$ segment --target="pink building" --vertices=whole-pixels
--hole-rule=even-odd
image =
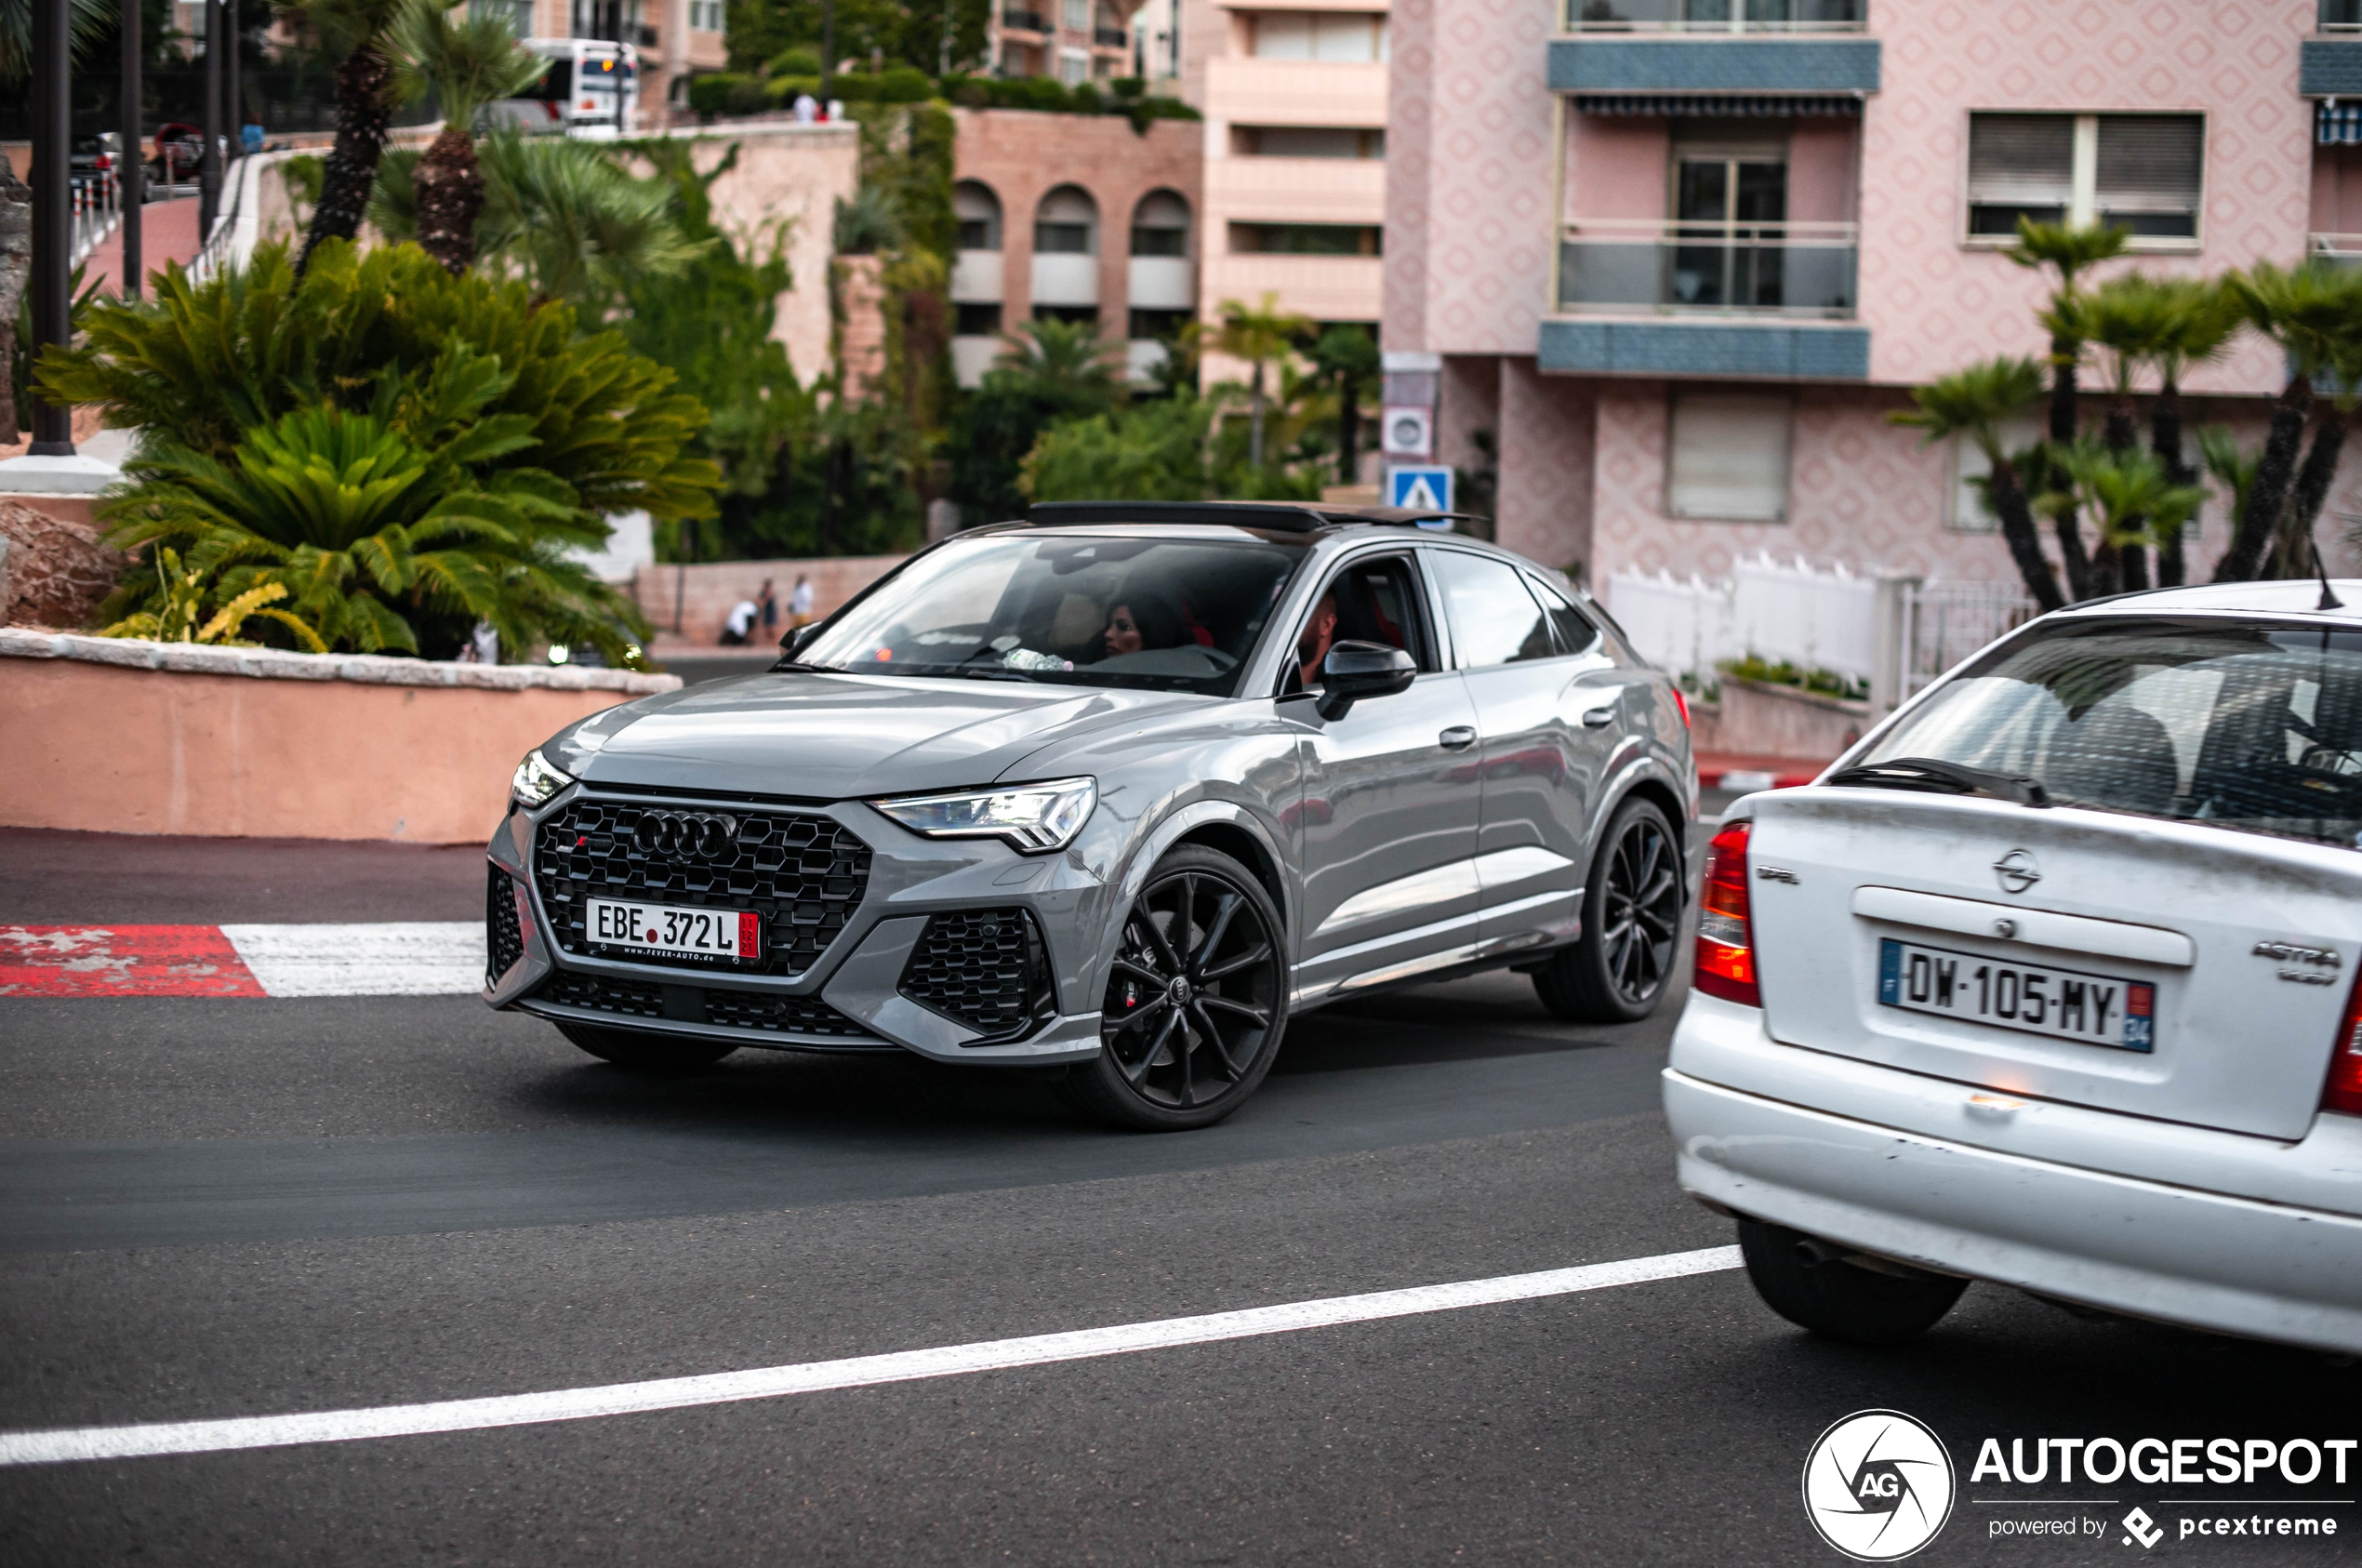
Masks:
[[[1496,443],[1502,542],[1602,583],[1618,569],[1720,572],[1758,549],[1961,579],[2015,580],[2001,540],[1963,481],[1963,456],[1886,421],[1913,384],[1989,354],[2045,352],[2034,316],[2046,285],[1999,254],[2019,214],[2130,226],[2138,267],[2199,272],[2362,245],[2362,38],[2354,0],[1560,0],[1564,13],[1480,0],[1395,0],[1384,309],[1389,404],[1433,403],[1437,459],[1475,470]],[[2286,371],[2276,350],[2251,335],[2190,381],[2197,420],[2231,423],[2251,443]],[[2210,502],[2192,556],[2202,573],[2228,541],[2223,506]],[[2344,532],[2335,513],[2358,512],[2352,452],[2321,532],[2326,550]]]

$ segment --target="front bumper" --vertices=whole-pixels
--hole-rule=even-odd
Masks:
[[[1683,1189],[1728,1209],[1875,1255],[2169,1322],[2350,1353],[2362,1350],[2362,1119],[2323,1114],[2304,1140],[2292,1144],[2009,1096],[1774,1042],[1758,1010],[1697,995],[1683,1015],[1663,1085]]]
[[[910,1052],[947,1062],[1050,1065],[1092,1059],[1100,1051],[1099,1013],[1076,1003],[1091,997],[1106,921],[1107,888],[1080,856],[1024,857],[996,841],[928,841],[906,832],[856,803],[779,810],[832,818],[862,838],[872,857],[860,903],[816,961],[792,977],[696,969],[561,950],[531,870],[536,826],[577,798],[577,785],[533,813],[513,807],[487,848],[495,878],[487,891],[493,954],[483,999],[557,1021],[718,1041],[753,1047],[832,1052]],[[906,972],[932,914],[1022,909],[1042,934],[1050,971],[1051,1015],[1015,1039],[972,1026],[906,995]]]

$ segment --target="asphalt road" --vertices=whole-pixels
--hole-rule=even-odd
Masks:
[[[1264,1093],[1219,1130],[1154,1138],[1081,1124],[1037,1082],[900,1062],[742,1052],[705,1075],[650,1083],[591,1061],[542,1024],[458,998],[0,1001],[0,1430],[321,1411],[566,1389],[936,1347],[1648,1256],[1727,1244],[1731,1228],[1677,1193],[1653,1085],[1679,1003],[1626,1030],[1574,1030],[1549,1020],[1520,978],[1500,975],[1371,1001],[1299,1019]],[[1797,1498],[1805,1450],[1830,1421],[1869,1406],[1906,1410],[1937,1428],[1964,1467],[1984,1435],[2329,1436],[2354,1433],[2362,1374],[2313,1355],[2104,1321],[1981,1286],[1923,1342],[1880,1353],[1815,1342],[1765,1310],[1736,1271],[1037,1367],[638,1415],[279,1449],[0,1469],[0,1563],[1828,1563]],[[473,853],[0,834],[0,922],[456,919],[481,906]],[[1960,1509],[1920,1562],[2351,1561],[2362,1508],[2334,1543],[1994,1539],[1964,1471]]]

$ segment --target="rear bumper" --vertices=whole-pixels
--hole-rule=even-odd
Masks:
[[[2101,1307],[2205,1329],[2347,1352],[2362,1351],[2362,1215],[2227,1192],[2287,1189],[2293,1165],[2313,1169],[2353,1194],[2362,1189],[2362,1120],[2325,1115],[2302,1144],[2291,1145],[2047,1103],[1996,1112],[1969,1104],[1971,1087],[1776,1043],[1762,1029],[1760,1012],[1698,997],[1684,1017],[1663,1084],[1684,1189],[1729,1209],[1886,1256]],[[1979,1117],[2038,1118],[2048,1158],[1980,1145]],[[2092,1149],[2145,1143],[2144,1176],[2126,1176],[2057,1158],[2077,1141]],[[2158,1165],[2174,1165],[2177,1143],[2213,1183],[2206,1189],[2156,1178]],[[2253,1181],[2223,1180],[2244,1159]],[[1997,1142],[2020,1130],[1997,1123]]]

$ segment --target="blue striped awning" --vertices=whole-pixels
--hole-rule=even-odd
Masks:
[[[1863,112],[1863,100],[1857,95],[1576,94],[1572,102],[1579,113],[1606,115],[1662,117],[1858,117]]]
[[[2362,144],[2362,102],[2339,103],[2334,100],[2325,100],[2316,106],[2316,143],[2323,145],[2342,145]]]

